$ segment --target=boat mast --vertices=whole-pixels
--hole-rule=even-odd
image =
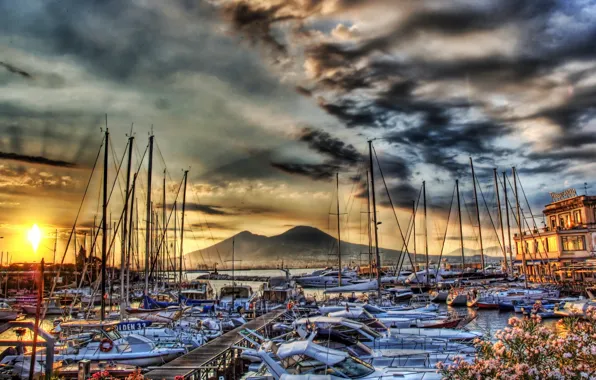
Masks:
[[[506,246],[505,244],[504,231],[502,213],[499,190],[497,172],[497,168],[493,168],[493,174],[494,178],[495,190],[497,199],[498,217],[500,226],[502,245],[503,243],[502,249],[505,265],[506,271],[509,272],[509,266],[507,262]]]
[[[231,312],[233,312],[235,304],[235,238],[233,238],[232,243],[232,289],[233,287],[232,293],[231,308]]]
[[[514,191],[516,203],[516,209],[518,224],[519,238],[519,242],[521,250],[522,256],[522,264],[524,275],[524,280],[526,289],[528,286],[528,275],[526,258],[525,245],[523,239],[522,224],[520,206],[518,195],[517,176],[515,167],[512,167],[512,171],[514,182]]]
[[[107,192],[108,184],[108,156],[109,134],[107,126],[107,114],[106,116],[105,146],[104,159],[103,188],[102,220],[102,249],[101,272],[101,301],[100,320],[103,321],[105,317],[105,306],[106,297],[105,299],[106,289],[106,265],[108,245],[107,240],[107,208],[108,196]]]
[[[462,260],[462,276],[463,276],[465,265],[464,251],[463,234],[462,218],[461,211],[460,199],[459,186],[459,182],[457,178],[456,181],[456,191],[457,195],[458,217],[459,222],[460,238],[461,256]]]
[[[376,264],[376,270],[377,284],[378,298],[381,299],[381,280],[380,275],[381,265],[379,249],[378,244],[378,227],[376,209],[376,199],[374,183],[374,175],[372,153],[372,140],[368,140],[369,148],[369,158],[371,187],[373,206],[373,214],[374,230],[375,242]]]
[[[367,170],[366,179],[367,188],[366,186],[367,196],[367,221],[368,243],[368,253],[369,275],[369,279],[372,279],[373,274],[372,265],[372,240],[371,221],[370,202],[369,179],[369,173]]]
[[[341,286],[342,274],[341,250],[341,246],[340,223],[340,218],[339,195],[339,176],[337,172],[336,175],[336,185],[337,201],[336,203],[337,215],[338,243],[337,245],[338,249],[338,264],[339,268],[338,273],[338,286]]]
[[[413,208],[412,206],[413,236],[413,252],[414,258],[413,271],[417,273],[417,265],[416,244],[416,200],[413,200],[412,203]]]
[[[162,245],[161,253],[162,257],[162,269],[164,277],[164,285],[167,280],[169,283],[169,271],[167,267],[167,240],[166,215],[166,169],[164,169],[162,199],[162,230],[164,242]]]
[[[127,291],[126,298],[126,305],[129,305],[130,299],[130,272],[132,251],[133,239],[133,212],[135,209],[135,194],[137,174],[136,172],[133,177],[130,200],[131,204],[130,209],[129,234],[128,235],[128,246],[126,258],[126,270],[127,274],[126,276],[127,280],[126,291]]]
[[[56,260],[55,258],[57,249],[58,231],[56,228],[55,233],[55,241],[53,253],[53,262],[51,262],[55,265],[56,264]],[[75,273],[76,271],[76,254],[75,256]],[[8,258],[8,254],[7,252],[7,256]],[[76,248],[76,243],[75,246]],[[75,240],[76,242],[76,239]]]
[[[173,206],[174,223],[173,230],[173,264],[174,278],[174,282],[176,282],[177,268],[177,262],[176,260],[178,259],[177,252],[177,202],[175,199]],[[181,276],[179,279],[179,284],[181,284],[182,280]]]
[[[476,179],[474,169],[473,160],[471,156],[469,156],[472,175],[473,187],[475,203],[476,215],[478,225],[479,233],[479,241],[480,245],[481,261],[482,271],[484,274],[485,268],[485,263],[483,243],[482,234],[481,221],[480,216],[478,199],[477,192]]]
[[[426,189],[425,182],[424,180],[422,184],[423,186],[423,201],[424,223],[424,231],[425,249],[426,269],[426,273],[427,285],[428,287],[430,281],[429,276],[429,257],[428,250],[427,217],[427,212],[426,193]],[[438,278],[438,274],[437,272],[437,276]]]
[[[153,155],[153,147],[154,137],[152,133],[149,137],[149,148],[147,189],[146,218],[146,226],[145,230],[146,234],[145,251],[145,295],[149,295],[149,265],[151,241],[151,190]]]
[[[132,162],[133,146],[134,137],[129,135],[128,149],[128,156],[126,180],[126,200],[124,205],[122,229],[121,246],[120,290],[120,311],[121,317],[124,317],[124,305],[126,304],[125,297],[125,271],[127,252],[127,238],[128,206],[130,199],[130,178]]]
[[[184,182],[183,197],[181,222],[180,231],[180,236],[179,267],[179,279],[180,283],[179,290],[179,301],[181,295],[182,273],[183,248],[184,236],[184,221],[185,217],[186,197],[187,184],[188,170],[184,170]]]
[[[508,235],[508,242],[510,262],[511,270],[511,274],[513,275],[514,268],[514,264],[512,252],[512,246],[510,222],[508,197],[506,173],[505,171],[502,172],[504,191],[504,197],[506,212],[506,219]]]

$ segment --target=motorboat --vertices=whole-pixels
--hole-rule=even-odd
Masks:
[[[339,284],[339,270],[328,270],[318,274],[308,275],[310,276],[296,277],[295,279],[298,284],[305,288],[331,288],[341,286],[350,285],[353,281],[358,279],[356,271],[343,269],[341,273],[341,284]]]
[[[218,308],[227,311],[231,310],[236,311],[239,309],[249,310],[251,308],[251,304],[256,300],[257,294],[253,292],[252,287],[245,285],[229,284],[231,285],[225,285],[221,288],[220,293]]]
[[[124,338],[117,330],[118,321],[93,321],[83,320],[79,321],[65,322],[60,324],[61,338],[55,347],[54,361],[62,361],[77,362],[84,359],[96,362],[101,361],[132,365],[143,367],[162,364],[171,360],[186,352],[185,348],[178,344],[157,344],[145,336],[131,334]],[[40,351],[37,355],[39,362],[45,362],[45,351]]]
[[[61,303],[58,297],[53,297],[44,299],[40,309],[42,313],[45,309],[45,315],[63,315],[66,310],[64,306]],[[23,305],[21,307],[24,313],[31,315],[35,315],[37,310],[37,301],[35,303]],[[77,311],[74,308],[73,311]]]
[[[188,283],[182,285],[182,289],[179,293],[180,297],[179,301],[185,304],[190,306],[206,304],[213,304],[217,302],[215,298],[215,293],[212,287],[210,282],[205,280],[195,280]]]
[[[289,274],[282,276],[271,277],[263,286],[261,290],[261,300],[268,304],[284,304],[291,300],[297,300],[302,297],[302,293],[298,287],[295,280],[290,279]]]
[[[332,379],[356,379],[367,380],[392,379],[399,378],[408,380],[413,379],[428,380],[441,378],[435,369],[386,367],[376,367],[346,352],[322,346],[308,340],[300,340],[282,344],[278,346],[271,342],[264,342],[257,351],[253,350],[261,359],[272,377],[276,380],[305,379],[312,379],[323,376]]]
[[[17,319],[20,315],[19,311],[10,306],[8,303],[4,302],[0,302],[0,321],[11,321]]]
[[[588,308],[592,307],[596,307],[596,300],[582,299],[584,300],[579,300],[567,302],[561,307],[554,309],[554,314],[561,317],[584,317]]]
[[[325,294],[334,293],[345,293],[349,294],[355,292],[365,292],[378,289],[378,283],[376,279],[372,280],[352,280],[358,282],[353,282],[348,285],[339,286],[330,288],[326,288],[324,292]],[[343,284],[343,277],[342,282]]]
[[[414,294],[411,289],[405,288],[400,288],[397,287],[393,288],[389,288],[385,290],[390,293],[394,302],[401,302],[406,301],[412,298]]]
[[[468,296],[468,291],[464,289],[460,288],[455,288],[450,290],[446,300],[447,305],[452,306],[467,306]]]

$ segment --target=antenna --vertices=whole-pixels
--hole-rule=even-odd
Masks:
[[[586,196],[588,195],[587,192],[587,190],[590,186],[589,187],[587,182],[584,182],[584,192]]]

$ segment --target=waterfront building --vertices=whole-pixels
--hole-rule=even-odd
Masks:
[[[523,253],[525,253],[528,276],[529,280],[538,281],[548,278],[563,282],[594,282],[596,269],[596,196],[578,195],[575,189],[569,189],[559,193],[551,193],[552,202],[546,205],[543,211],[545,225],[541,228],[535,226],[530,230],[524,228],[523,236],[521,240],[518,233],[514,235],[516,250],[515,264],[523,273]]]

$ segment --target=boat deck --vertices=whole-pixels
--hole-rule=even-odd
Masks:
[[[244,325],[226,333],[202,346],[198,347],[184,355],[158,368],[147,373],[145,377],[149,379],[173,379],[180,374],[186,378],[191,376],[193,373],[202,369],[207,369],[209,363],[238,343],[243,337],[239,332],[245,329],[258,330],[263,328],[275,321],[286,312],[286,308],[281,308],[263,315],[252,320]]]

